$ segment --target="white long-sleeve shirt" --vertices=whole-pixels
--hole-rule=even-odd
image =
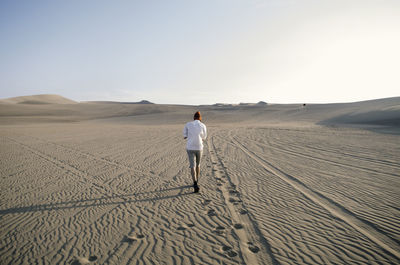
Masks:
[[[207,136],[207,132],[206,127],[203,123],[198,120],[193,120],[195,121],[187,122],[185,126],[183,131],[183,135],[186,139],[187,136],[187,144],[186,149],[189,150],[203,150],[203,140],[205,140]]]

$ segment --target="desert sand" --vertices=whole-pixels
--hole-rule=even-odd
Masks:
[[[75,102],[53,94],[0,100],[0,264],[400,264],[400,97],[345,104],[259,104],[192,106],[117,103],[113,102]],[[193,193],[182,131],[184,124],[191,120],[196,110],[201,110],[209,135],[205,145],[201,169],[200,194]]]

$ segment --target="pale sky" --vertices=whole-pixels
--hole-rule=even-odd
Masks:
[[[346,102],[400,96],[400,0],[245,0],[119,1],[79,0],[58,1],[2,0],[0,4],[0,98],[38,94],[58,94],[77,101],[94,100],[136,101],[144,99],[157,103],[190,104],[212,104],[218,102],[231,103],[264,101],[274,103],[313,103]]]

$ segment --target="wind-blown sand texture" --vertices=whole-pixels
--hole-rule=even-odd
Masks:
[[[400,264],[400,135],[396,122],[400,115],[393,112],[400,104],[399,98],[351,104],[313,105],[303,107],[298,105],[236,106],[179,106],[88,103],[60,104],[0,104],[0,228],[0,264]],[[199,194],[193,194],[182,132],[183,126],[198,108],[202,111],[209,133],[204,150]],[[336,125],[342,116],[347,127]],[[376,114],[368,121],[364,113],[372,113]],[[383,124],[392,127],[377,127]]]

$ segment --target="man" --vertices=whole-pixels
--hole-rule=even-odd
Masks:
[[[187,139],[187,145],[186,147],[190,165],[192,180],[193,178],[193,187],[195,193],[199,192],[199,188],[198,183],[200,171],[200,162],[202,154],[203,146],[203,140],[205,140],[207,136],[206,126],[201,122],[202,119],[199,110],[194,115],[194,121],[186,123],[183,132],[184,139]]]

